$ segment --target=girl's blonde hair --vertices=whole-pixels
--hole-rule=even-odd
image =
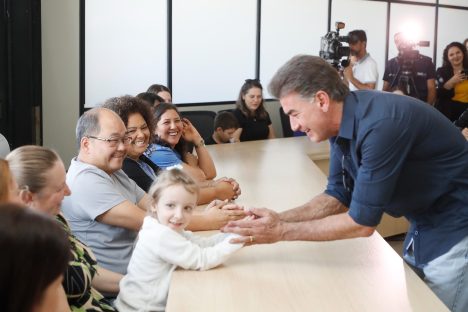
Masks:
[[[8,154],[6,158],[9,164],[11,172],[15,179],[20,189],[26,188],[33,193],[38,193],[50,183],[45,175],[47,171],[54,167],[57,162],[61,160],[57,153],[52,150],[41,146],[27,145],[15,149]]]
[[[149,210],[151,214],[156,213],[153,210],[161,197],[162,192],[169,186],[178,185],[182,185],[186,191],[192,194],[196,194],[197,198],[199,194],[199,188],[196,182],[187,174],[180,169],[174,168],[175,169],[163,170],[157,177],[157,178],[148,191],[148,195],[152,198],[153,202],[153,208]]]
[[[8,201],[9,200],[10,190],[12,183],[13,178],[7,161],[3,159],[0,159],[0,203],[3,203]]]
[[[197,183],[187,174],[183,171],[179,169],[175,168],[174,169],[164,170],[161,171],[155,181],[151,186],[147,194],[153,199],[153,208],[155,207],[161,197],[163,191],[170,186],[175,185],[182,185],[186,191],[192,194],[196,194],[198,200],[198,194],[200,190]],[[149,211],[153,213],[155,211]]]

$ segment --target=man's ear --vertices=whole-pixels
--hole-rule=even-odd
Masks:
[[[221,127],[217,127],[215,130],[215,132],[223,132],[223,129]]]
[[[328,112],[328,111],[330,107],[330,100],[329,96],[325,91],[321,90],[320,90],[316,92],[315,97],[318,108],[324,112]]]
[[[83,151],[87,153],[89,149],[89,147],[90,141],[88,137],[82,137],[80,143],[80,151]]]

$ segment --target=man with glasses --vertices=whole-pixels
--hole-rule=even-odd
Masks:
[[[411,225],[404,244],[404,258],[424,279],[441,300],[453,311],[468,311],[468,278],[462,274],[468,271],[467,251],[468,247],[468,145],[458,129],[433,108],[421,101],[407,96],[375,91],[362,91],[350,92],[333,67],[319,57],[300,55],[293,58],[278,70],[269,85],[270,93],[280,100],[283,109],[290,118],[292,129],[305,132],[312,141],[319,142],[327,139],[331,142],[330,171],[326,191],[299,207],[278,213],[265,208],[250,208],[256,218],[229,222],[223,231],[236,233],[244,236],[232,242],[255,243],[272,243],[282,240],[324,241],[368,236],[372,235],[384,212],[396,217],[405,216]]]
[[[121,169],[127,147],[132,139],[126,136],[126,127],[118,115],[112,111],[104,108],[94,108],[82,115],[78,121],[76,129],[77,144],[79,149],[78,156],[72,160],[67,175],[67,182],[72,194],[63,201],[62,210],[74,234],[91,248],[95,254],[99,264],[106,269],[123,274],[126,273],[136,237],[150,203],[150,197],[141,189]]]

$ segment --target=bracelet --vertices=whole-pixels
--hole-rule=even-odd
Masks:
[[[205,146],[205,143],[203,139],[201,139],[198,144],[194,144],[196,148],[202,147]]]

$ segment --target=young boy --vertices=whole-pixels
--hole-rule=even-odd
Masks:
[[[218,113],[214,121],[214,131],[211,137],[206,140],[205,144],[208,145],[213,144],[234,143],[233,135],[238,127],[238,122],[236,118],[232,113],[227,111],[222,112]]]

